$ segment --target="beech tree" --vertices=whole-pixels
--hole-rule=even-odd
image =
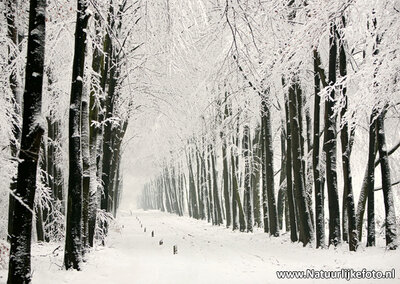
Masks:
[[[46,26],[45,22],[46,10],[46,2],[43,0],[31,0],[29,8],[28,47],[25,74],[25,86],[23,96],[23,113],[21,139],[21,148],[19,152],[19,160],[17,176],[17,184],[14,198],[16,199],[13,206],[11,221],[12,223],[12,229],[10,239],[11,246],[10,251],[10,259],[7,283],[30,283],[32,275],[31,272],[31,241],[33,210],[37,176],[36,177],[41,142],[44,131],[43,125],[40,120],[41,114],[42,92],[44,69],[45,43],[45,36]]]
[[[337,45],[336,35],[337,31],[335,23],[331,23],[330,26],[329,47],[330,45],[329,54],[329,84],[332,89],[330,92],[329,96],[325,101],[325,122],[324,145],[324,151],[326,155],[326,175],[329,209],[329,245],[337,246],[341,241],[340,219],[339,204],[339,199],[337,186],[336,155],[336,145],[337,143],[335,135],[336,131],[336,117],[334,110],[335,91],[333,86],[336,82]]]
[[[87,11],[88,3],[84,0],[78,0],[77,5],[77,10],[75,34],[75,43],[72,78],[69,120],[69,173],[68,184],[66,240],[65,245],[64,264],[66,269],[72,268],[80,271],[81,253],[82,246],[81,239],[82,235],[81,228],[82,206],[82,170],[81,133],[81,115],[84,69],[85,61],[86,39],[87,35],[86,30],[89,18]]]

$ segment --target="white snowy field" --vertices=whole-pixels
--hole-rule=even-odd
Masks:
[[[326,280],[302,279],[303,283],[386,283],[400,283],[400,251],[386,251],[382,240],[378,241],[378,246],[374,248],[361,247],[357,253],[348,252],[347,246],[326,250],[318,250],[311,248],[304,248],[299,244],[291,244],[288,235],[277,238],[271,238],[260,230],[253,233],[232,232],[229,228],[211,226],[206,222],[155,211],[134,211],[132,212],[122,212],[118,220],[120,226],[112,228],[105,247],[98,247],[89,253],[81,271],[66,271],[61,269],[63,245],[53,244],[34,244],[32,261],[33,273],[33,283],[48,284],[68,283],[75,284],[92,284],[172,283],[176,284],[203,283],[293,283],[297,280],[278,279],[276,272],[284,270],[304,270],[308,269],[321,270],[361,269],[386,271],[394,268],[396,272],[395,279],[391,280]],[[6,283],[7,271],[3,269],[0,273],[0,283]],[[173,245],[177,245],[178,253],[173,255]],[[156,236],[151,237],[153,229]],[[138,220],[143,224],[143,229]],[[159,245],[161,239],[163,244]]]

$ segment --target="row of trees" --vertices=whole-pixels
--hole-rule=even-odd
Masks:
[[[198,127],[183,141],[183,145],[161,158],[159,174],[145,185],[139,201],[143,209],[155,209],[206,220],[216,225],[224,224],[235,229],[251,232],[254,225],[261,226],[273,236],[278,236],[284,223],[293,242],[297,241],[320,248],[347,242],[351,251],[356,251],[362,237],[365,211],[367,211],[367,246],[374,246],[376,237],[376,208],[384,208],[384,221],[386,245],[390,250],[397,247],[396,220],[393,187],[398,183],[394,181],[389,158],[399,147],[397,141],[391,141],[394,147],[389,150],[385,125],[391,130],[398,119],[397,110],[399,99],[396,75],[388,70],[397,70],[393,61],[388,61],[389,51],[396,52],[389,35],[399,27],[395,19],[396,9],[389,0],[383,5],[370,5],[362,1],[355,3],[336,1],[323,9],[323,1],[313,1],[307,4],[297,1],[268,4],[253,3],[241,4],[228,1],[222,5],[215,4],[214,9],[222,11],[225,18],[223,30],[231,33],[231,45],[211,87],[207,89],[211,100],[199,119]],[[366,168],[357,204],[355,199],[352,158],[356,141],[369,147],[357,148],[357,154],[368,153],[368,160],[363,163]],[[375,189],[375,169],[380,166],[381,186]],[[375,207],[376,190],[382,190],[383,204]],[[367,7],[365,16],[358,18],[359,7]],[[357,34],[362,26],[366,33]],[[276,159],[281,161],[277,171]],[[265,11],[276,11],[274,16]],[[367,124],[362,120],[369,116]],[[227,78],[221,69],[228,72]],[[328,222],[326,239],[326,218]],[[237,71],[232,77],[232,69]]]
[[[123,82],[128,76],[123,67],[132,67],[127,62],[129,58],[125,45],[131,44],[131,33],[137,22],[126,23],[123,19],[129,9],[138,9],[133,5],[127,5],[127,1],[94,1],[78,0],[76,8],[66,6],[58,7],[56,3],[48,3],[44,0],[31,0],[28,7],[25,2],[7,0],[4,4],[4,16],[7,21],[8,68],[4,71],[8,75],[6,99],[11,108],[8,115],[12,123],[8,144],[11,150],[12,163],[16,161],[16,176],[10,183],[8,238],[11,245],[9,266],[8,283],[31,283],[31,252],[32,224],[34,220],[38,241],[65,241],[64,265],[66,269],[79,269],[83,256],[94,244],[96,238],[104,243],[109,223],[116,215],[122,191],[122,173],[121,166],[122,142],[127,129],[133,102],[131,94],[123,96]],[[65,79],[63,73],[57,72],[64,67],[54,56],[52,48],[60,43],[60,35],[70,32],[59,27],[65,24],[63,17],[74,19],[76,15],[74,39],[72,65],[72,80]],[[60,87],[70,84],[70,93]],[[24,15],[23,8],[29,8],[29,15]],[[62,97],[70,97],[69,103]],[[27,17],[30,25],[25,27]],[[61,43],[61,48],[66,48],[65,43]],[[63,115],[68,108],[69,113]],[[23,39],[26,32],[27,40]]]

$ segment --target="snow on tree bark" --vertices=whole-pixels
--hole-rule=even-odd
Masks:
[[[268,211],[270,235],[277,237],[279,235],[278,220],[276,202],[275,196],[274,177],[273,152],[272,129],[271,115],[269,103],[268,98],[264,97],[262,100],[262,118],[264,121],[264,158],[263,163],[265,163],[266,177],[264,189],[266,190],[263,201],[268,203]],[[269,89],[266,94],[264,95],[269,95]]]
[[[251,174],[250,169],[249,144],[250,134],[250,130],[248,125],[244,125],[243,134],[243,138],[242,142],[243,148],[243,154],[245,165],[244,189],[244,199],[246,215],[246,224],[247,232],[253,232],[253,211],[252,207],[251,188],[250,180]]]
[[[324,202],[324,182],[325,180],[320,170],[320,126],[321,92],[320,80],[320,76],[318,70],[320,67],[320,58],[318,50],[314,49],[313,53],[314,57],[314,86],[315,90],[314,99],[314,125],[313,134],[314,138],[313,149],[313,172],[315,192],[315,212],[316,216],[315,220],[316,238],[316,248],[325,248],[325,225]]]
[[[381,168],[382,184],[382,188],[384,201],[385,213],[385,234],[386,244],[387,248],[393,250],[397,248],[396,216],[395,211],[392,186],[391,183],[391,173],[386,145],[386,140],[384,126],[385,108],[378,116],[376,119],[376,128],[377,146],[379,154]]]
[[[306,192],[303,179],[304,179],[301,155],[300,135],[299,131],[300,131],[299,123],[297,117],[297,104],[296,87],[297,82],[292,82],[292,83],[289,89],[289,103],[290,123],[292,136],[292,146],[294,183],[296,190],[295,189],[296,197],[296,203],[298,208],[299,216],[300,241],[302,242],[304,246],[311,243],[313,239],[313,228],[310,215],[308,208]]]
[[[232,186],[229,182],[229,175],[227,145],[227,141],[226,134],[222,132],[221,131],[222,147],[223,171],[223,185],[224,189],[223,192],[225,204],[226,218],[226,226],[230,228],[232,221],[231,206],[230,197],[230,190],[229,186],[233,187]],[[225,95],[224,116],[224,120],[226,121],[229,116],[229,112],[227,98],[227,92]]]
[[[21,99],[21,95],[19,91],[19,83],[17,79],[17,71],[14,67],[10,73],[8,81],[12,92],[12,96],[10,102],[13,107],[10,111],[12,113],[9,115],[12,119],[12,129],[13,135],[10,140],[11,156],[15,158],[18,156],[18,146],[21,136],[19,119],[20,115]],[[16,48],[18,45],[18,31],[16,23],[16,15],[17,5],[16,1],[8,0],[6,2],[4,14],[7,21],[7,35],[13,46],[9,45],[8,48],[8,65],[11,66],[18,55]],[[7,238],[10,242],[10,237],[12,234],[12,215],[13,213],[15,200],[12,193],[9,196],[8,226],[8,234]],[[16,190],[17,184],[14,177],[10,185],[10,189],[13,194]]]
[[[375,198],[374,194],[375,172],[375,166],[374,166],[376,154],[376,123],[375,119],[376,115],[376,108],[374,108],[372,112],[370,120],[369,133],[369,142],[368,157],[366,177],[367,201],[368,201],[367,216],[367,246],[375,246]],[[361,228],[362,226],[361,220],[357,221],[361,223]],[[361,230],[358,230],[359,235]]]
[[[292,141],[291,126],[289,110],[289,100],[287,96],[285,96],[285,105],[286,127],[286,149],[287,147],[286,156],[286,177],[287,195],[289,210],[290,225],[291,235],[291,241],[294,242],[298,241],[297,228],[298,221],[296,217],[296,213],[295,196],[293,189],[292,170]]]
[[[212,167],[213,187],[213,197],[215,209],[215,219],[216,225],[220,225],[223,223],[222,216],[221,202],[220,201],[218,186],[218,182],[216,164],[216,154],[214,150],[214,148],[211,144],[211,163]]]
[[[82,226],[82,252],[84,252],[89,245],[89,222],[90,188],[90,166],[89,125],[89,114],[88,93],[84,90],[82,95],[81,114],[81,137],[82,159]]]
[[[341,241],[340,216],[338,190],[337,186],[336,153],[337,146],[336,135],[336,116],[334,112],[335,102],[335,94],[334,85],[336,81],[337,46],[336,37],[337,32],[335,23],[331,23],[330,27],[329,46],[330,44],[329,55],[329,84],[332,88],[329,94],[325,100],[325,124],[324,145],[323,149],[326,155],[326,176],[328,196],[329,212],[329,245],[337,246]]]
[[[261,145],[261,126],[258,124],[256,128],[253,141],[252,152],[253,155],[252,160],[252,182],[253,197],[254,217],[254,224],[258,227],[262,227],[261,212],[261,206],[260,208],[261,200],[260,192],[261,160],[261,150],[262,152]]]
[[[351,143],[349,134],[348,111],[347,113],[348,106],[347,87],[342,84],[341,91],[343,105],[340,113],[342,122],[342,128],[340,133],[342,153],[342,158],[344,187],[343,200],[345,200],[343,210],[347,210],[348,226],[347,237],[350,251],[356,251],[358,247],[358,236],[356,226],[356,218],[354,200],[350,162],[351,150]],[[342,15],[341,24],[341,31],[339,41],[339,72],[341,77],[345,78],[347,74],[347,60],[345,48],[344,31],[345,25],[345,19]]]
[[[37,175],[37,169],[41,142],[44,131],[43,127],[39,121],[41,114],[42,93],[44,66],[45,44],[45,25],[46,1],[42,0],[31,0],[29,12],[28,42],[25,81],[25,87],[23,95],[23,115],[21,139],[21,148],[19,154],[19,160],[17,176],[17,184],[15,195],[19,200],[15,201],[11,221],[13,225],[12,232],[10,239],[11,244],[8,277],[7,284],[31,283],[31,241],[33,209]]]
[[[82,178],[81,131],[80,127],[81,123],[81,109],[83,85],[84,70],[86,43],[86,32],[89,16],[87,13],[87,1],[83,0],[78,0],[77,5],[77,10],[75,34],[75,40],[73,66],[69,115],[69,166],[68,185],[66,238],[65,242],[64,265],[66,269],[72,269],[80,270],[82,239],[81,219],[82,217]]]

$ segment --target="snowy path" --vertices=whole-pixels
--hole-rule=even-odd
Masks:
[[[214,227],[203,221],[157,212],[136,211],[130,216],[124,216],[119,219],[122,230],[111,230],[106,248],[99,247],[89,255],[82,272],[60,270],[58,266],[62,264],[62,252],[56,257],[51,253],[56,246],[34,246],[33,268],[34,272],[33,283],[42,284],[68,283],[75,284],[91,284],[174,283],[292,283],[297,281],[291,280],[277,280],[276,270],[304,270],[308,268],[334,270],[345,268],[362,269],[362,268],[387,270],[393,268],[400,274],[400,251],[386,251],[381,247],[369,249],[362,248],[356,254],[348,252],[346,247],[327,250],[317,250],[309,248],[302,248],[300,244],[289,244],[287,235],[278,239],[270,238],[260,231],[250,234],[234,232],[223,227]],[[333,283],[334,280],[315,281],[303,280],[302,283]],[[399,274],[394,281],[381,280],[380,283],[399,283]],[[172,255],[173,245],[178,245],[178,255]],[[360,281],[356,283],[378,283],[375,281]],[[147,232],[140,225],[135,216],[140,219]],[[2,270],[0,282],[4,281],[5,275]],[[151,230],[155,230],[155,238],[151,237]],[[158,244],[162,238],[163,246]],[[343,279],[342,283],[349,283]]]

